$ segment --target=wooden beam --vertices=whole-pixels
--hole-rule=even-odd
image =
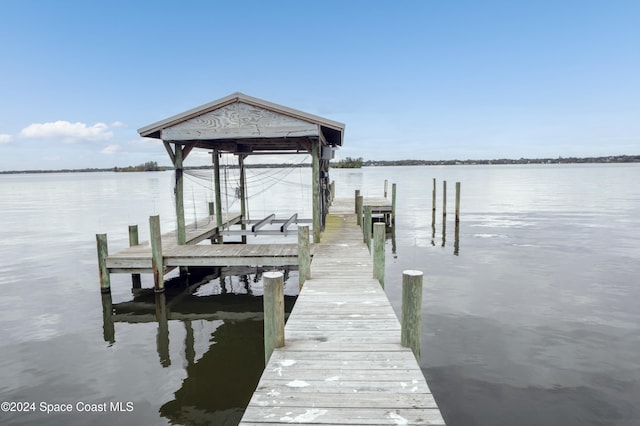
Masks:
[[[286,237],[287,234],[287,229],[293,222],[297,221],[297,213],[294,213],[280,228],[281,232],[283,232]]]
[[[183,161],[184,161],[192,150],[196,147],[196,143],[195,142],[191,142],[186,144],[185,144],[183,148]]]
[[[320,171],[319,151],[320,145],[320,141],[316,138],[312,143],[312,190],[313,196],[312,200],[313,220],[313,243],[320,243],[321,223],[321,216]]]
[[[180,145],[175,145],[175,195],[176,211],[177,227],[177,243],[180,245],[185,244],[186,236],[184,210],[184,198],[183,175],[183,147]]]
[[[215,198],[216,222],[218,229],[222,229],[222,217],[221,194],[220,169],[219,153],[218,149],[213,149],[214,176]],[[220,237],[218,241],[220,243],[222,242]]]
[[[173,164],[175,165],[175,155],[171,147],[169,142],[163,140],[163,144],[167,152],[168,153]]]
[[[239,154],[238,157],[239,168],[240,174],[239,178],[240,190],[240,194],[241,220],[244,221],[247,217],[247,208],[246,185],[246,176],[244,162],[245,154]],[[247,241],[246,235],[243,235],[241,241],[245,245]],[[242,231],[246,229],[244,222],[241,226]]]

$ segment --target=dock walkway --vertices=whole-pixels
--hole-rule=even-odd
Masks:
[[[306,281],[285,326],[285,346],[274,350],[242,419],[242,425],[269,425],[299,423],[342,425],[347,424],[414,424],[445,425],[442,417],[425,379],[411,350],[400,345],[400,324],[380,284],[372,278],[372,261],[353,212],[353,203],[348,200],[335,200],[326,222],[326,226],[320,243],[316,245],[311,270],[312,278]]]

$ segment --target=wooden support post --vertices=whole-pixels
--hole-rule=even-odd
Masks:
[[[266,366],[274,349],[284,346],[284,305],[283,276],[282,272],[277,272],[273,271],[263,273],[263,280],[264,294],[263,298],[264,316],[264,333],[265,355],[265,364]]]
[[[311,258],[310,256],[309,225],[298,225],[298,255],[299,277],[299,288],[302,289],[303,285],[306,280],[311,278],[310,269]]]
[[[216,226],[218,227],[218,231],[220,231],[222,227],[222,215],[221,192],[220,170],[219,151],[214,148],[213,153],[214,172],[215,202]],[[218,243],[222,243],[223,239],[222,235],[218,235],[217,240]]]
[[[320,166],[319,153],[320,145],[319,140],[313,140],[312,145],[312,192],[313,236],[313,243],[320,243],[321,226],[321,197],[320,190],[321,192],[320,179]]]
[[[330,186],[330,204],[332,204],[335,198],[335,181],[331,181]]]
[[[382,287],[384,288],[385,264],[385,237],[386,227],[384,223],[375,223],[373,227],[374,228],[373,255],[373,278],[377,279]]]
[[[363,225],[364,237],[364,241],[371,252],[371,243],[372,221],[372,206],[364,206],[364,216]]]
[[[354,210],[357,214],[358,210],[358,196],[360,196],[360,191],[361,190],[357,189],[355,191],[354,202],[355,200],[354,208]]]
[[[434,218],[435,217],[436,205],[436,180],[437,179],[433,178],[433,182],[432,199],[432,210],[434,214]]]
[[[215,206],[214,202],[208,202],[208,208],[209,216],[213,216],[215,215],[214,204]]]
[[[401,342],[402,346],[411,348],[417,360],[420,361],[420,335],[421,321],[423,272],[415,270],[403,270],[402,292]]]
[[[444,181],[443,182],[443,209],[442,207],[443,215],[443,220],[445,220],[446,216],[446,209],[447,191],[447,184],[446,180]]]
[[[244,224],[244,220],[248,219],[247,214],[246,180],[246,176],[244,162],[245,155],[241,154],[238,156],[239,170],[240,174],[239,178],[240,192],[240,197],[241,205],[240,203],[241,213],[241,229],[244,230],[246,229],[246,225]],[[246,244],[247,242],[247,236],[242,234],[241,239],[241,243]]]
[[[139,241],[138,226],[136,225],[130,225],[128,229],[129,231],[129,246],[132,247],[139,245]],[[140,274],[131,274],[132,282],[132,287],[135,289],[141,289],[141,278]]]
[[[150,238],[152,253],[152,267],[154,279],[154,288],[155,292],[164,292],[164,270],[160,224],[160,220],[158,215],[149,217]]]
[[[177,239],[177,243],[180,245],[184,245],[186,241],[185,219],[184,214],[184,199],[183,176],[183,146],[175,143],[175,197],[176,207],[177,229],[176,233]]]
[[[455,205],[455,223],[457,224],[459,223],[460,205],[460,191],[461,183],[456,181]]]
[[[396,188],[396,183],[393,183],[392,186],[392,218],[391,223],[394,224],[395,224],[396,207],[396,193],[397,195]]]
[[[357,195],[356,200],[356,210],[357,224],[358,226],[362,226],[363,206],[363,196],[359,195]]]
[[[100,289],[102,293],[110,293],[110,274],[108,269],[106,265],[106,261],[108,254],[107,234],[96,234],[97,251],[98,259],[99,273],[100,285]]]
[[[388,188],[388,181],[389,180],[385,179],[384,184],[384,198],[387,198]]]

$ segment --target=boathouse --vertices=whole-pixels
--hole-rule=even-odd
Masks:
[[[163,142],[175,169],[175,191],[178,245],[185,244],[186,239],[184,207],[183,174],[184,161],[194,149],[204,149],[212,153],[214,173],[215,199],[215,215],[219,230],[222,226],[222,218],[220,178],[220,154],[231,154],[236,155],[240,172],[240,220],[246,220],[247,205],[246,186],[244,169],[246,156],[254,155],[310,154],[312,159],[312,226],[314,243],[319,241],[330,203],[329,162],[335,150],[342,145],[345,125],[338,122],[236,92],[220,99],[138,129],[140,136],[158,139]]]

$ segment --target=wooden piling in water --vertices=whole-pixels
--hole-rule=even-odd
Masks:
[[[371,243],[372,221],[372,211],[371,206],[364,206],[363,232],[364,236],[363,240],[371,252]]]
[[[310,270],[311,259],[310,254],[310,248],[309,225],[298,225],[298,261],[299,283],[299,287],[301,290],[305,281],[311,277]]]
[[[392,211],[391,216],[392,214],[391,220],[391,224],[395,224],[396,204],[396,193],[397,195],[396,188],[396,183],[392,183]]]
[[[460,191],[461,183],[456,181],[455,205],[455,220],[456,226],[459,222],[460,206]]]
[[[272,271],[263,273],[263,282],[264,332],[265,358],[265,365],[267,364],[274,349],[284,346],[284,303],[283,276],[282,272]]]
[[[411,348],[417,360],[420,361],[420,337],[421,319],[423,274],[421,271],[413,270],[403,270],[402,292],[401,345]]]
[[[102,293],[103,323],[103,338],[105,342],[111,343],[115,343],[115,326],[113,318],[113,312],[112,297],[110,293]]]
[[[158,327],[156,339],[157,341],[157,350],[161,365],[165,368],[171,365],[169,342],[168,312],[166,305],[166,297],[164,293],[156,293],[155,297],[156,319],[158,323]]]
[[[385,179],[384,184],[384,198],[387,198],[388,188],[388,181],[389,180]]]
[[[437,179],[433,178],[433,182],[432,199],[432,208],[433,216],[435,219],[436,203],[436,180]]]
[[[354,209],[357,214],[358,210],[357,206],[358,204],[358,196],[360,196],[360,190],[358,189],[355,190],[354,199],[354,203],[355,201],[354,208]]]
[[[383,223],[374,223],[373,261],[373,278],[378,280],[384,289],[385,261],[385,239],[386,225]]]
[[[138,226],[136,225],[130,225],[128,229],[129,231],[129,246],[132,247],[139,245],[139,241]],[[131,274],[132,282],[132,287],[135,289],[141,289],[141,278],[140,274]]]
[[[150,238],[152,253],[152,266],[154,281],[154,288],[155,292],[164,292],[164,271],[162,250],[162,246],[160,224],[160,220],[158,215],[149,217]]]
[[[356,216],[357,224],[358,226],[362,226],[363,206],[363,196],[359,195],[359,191],[358,190],[358,194],[356,197]]]
[[[214,216],[215,214],[214,206],[214,202],[208,202],[208,208],[209,216]]]
[[[446,208],[447,190],[447,184],[446,180],[444,181],[443,182],[443,221],[446,216]]]
[[[102,293],[110,293],[110,274],[108,269],[106,265],[106,260],[108,253],[107,234],[96,234],[97,251],[98,259],[99,271],[100,285],[100,289]]]

